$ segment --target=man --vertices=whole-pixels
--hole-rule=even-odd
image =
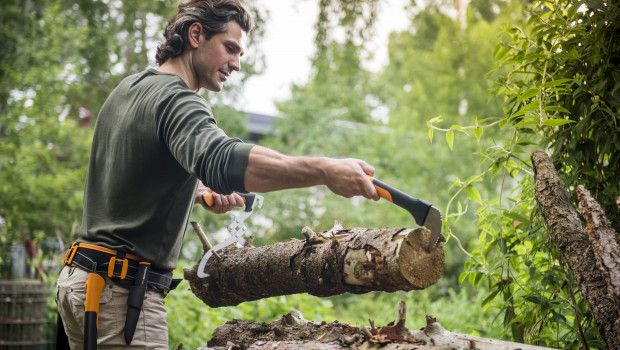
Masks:
[[[258,145],[250,145],[229,137],[217,126],[209,105],[197,92],[202,88],[218,92],[232,72],[241,70],[240,59],[244,54],[246,37],[252,28],[252,18],[237,0],[196,0],[180,5],[178,14],[171,19],[165,31],[166,42],[158,48],[157,61],[160,66],[128,77],[113,91],[103,106],[97,119],[85,189],[83,221],[79,231],[79,244],[69,250],[58,284],[57,301],[62,323],[72,348],[80,349],[84,343],[85,283],[100,277],[104,285],[99,298],[97,342],[100,348],[139,347],[153,349],[168,349],[168,342],[164,296],[173,287],[170,270],[175,268],[192,207],[201,194],[212,191],[223,195],[215,195],[215,204],[208,209],[219,214],[243,205],[242,198],[233,192],[261,192],[321,185],[344,197],[361,196],[375,200],[380,199],[367,175],[373,175],[374,169],[362,160],[288,156]],[[133,292],[140,267],[144,269],[149,289],[142,295]],[[130,319],[128,303],[136,303],[139,316],[136,326],[126,326],[125,321]]]

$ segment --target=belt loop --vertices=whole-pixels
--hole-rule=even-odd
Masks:
[[[79,242],[73,242],[71,246],[67,251],[64,258],[62,266],[63,267],[67,265],[71,265],[71,264],[79,246]]]
[[[113,278],[119,278],[122,280],[126,278],[128,267],[128,261],[126,257],[124,252],[117,251],[116,256],[111,257],[109,262],[108,271],[108,277]],[[117,274],[116,268],[117,264],[120,264],[121,271]]]

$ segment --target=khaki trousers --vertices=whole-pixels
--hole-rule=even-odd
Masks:
[[[109,278],[105,276],[106,284],[101,294],[98,317],[98,336],[97,342],[99,350],[126,349],[168,349],[168,335],[164,297],[160,293],[147,289],[142,309],[131,345],[127,347],[124,337],[124,331],[127,303],[128,290],[115,284]],[[84,343],[84,308],[86,292],[85,283],[88,277],[88,272],[76,267],[65,266],[61,272],[57,285],[56,302],[72,350],[82,350]]]

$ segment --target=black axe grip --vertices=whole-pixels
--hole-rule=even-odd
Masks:
[[[395,204],[408,211],[412,215],[419,226],[423,226],[429,210],[432,204],[424,200],[415,198],[381,181],[371,177],[372,182],[381,197]]]

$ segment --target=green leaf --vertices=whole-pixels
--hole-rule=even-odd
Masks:
[[[538,105],[539,105],[537,101],[533,101],[523,106],[516,112],[509,117],[513,119],[522,115],[524,115],[528,112],[538,109]]]
[[[564,84],[570,81],[572,81],[572,79],[556,79],[558,80],[548,81],[541,85],[542,88],[546,88],[553,87]]]
[[[545,113],[546,112],[560,112],[568,114],[570,114],[570,111],[563,107],[559,106],[548,106],[544,108]]]
[[[537,120],[526,120],[528,121],[523,121],[515,124],[511,127],[515,128],[524,127],[539,125],[539,121]]]
[[[427,125],[430,126],[435,123],[439,123],[439,122],[443,121],[443,120],[442,116],[438,116],[433,118],[427,122]]]
[[[525,300],[535,304],[539,304],[539,305],[544,303],[544,300],[537,296],[533,294],[529,295],[526,295],[524,298]]]
[[[473,132],[478,142],[480,142],[481,137],[483,132],[483,128],[477,126],[477,127],[474,128]]]
[[[526,100],[530,98],[539,94],[540,93],[540,89],[538,88],[529,88],[520,96],[519,100],[522,101]]]
[[[543,125],[548,126],[558,126],[570,123],[574,123],[575,121],[567,119],[548,119],[543,122]]]
[[[453,149],[454,135],[454,131],[450,130],[451,131],[446,132],[446,139],[449,146],[451,150]]]
[[[570,6],[567,12],[568,18],[571,19],[574,17],[581,4],[580,2],[576,2],[571,6]]]
[[[504,212],[504,216],[513,220],[516,221],[524,223],[529,223],[530,221],[531,220],[527,217],[521,214],[514,212]]]
[[[433,135],[434,129],[431,127],[429,127],[428,130],[429,139],[432,144],[433,139]]]
[[[466,187],[466,192],[468,197],[478,203],[482,204],[482,200],[481,196],[479,192],[473,185],[470,185]]]
[[[602,10],[606,7],[605,3],[601,0],[586,0],[585,2],[588,7],[592,9]]]
[[[526,24],[527,27],[529,27],[535,24],[540,23],[540,18],[537,16],[530,16]]]
[[[466,272],[462,272],[464,273],[461,273],[458,279],[459,286],[460,285],[462,285],[464,280],[465,280],[466,277],[467,279],[468,273]]]
[[[499,50],[498,50],[494,56],[494,57],[496,61],[500,61],[507,55],[510,50],[510,47],[508,46],[499,45],[502,46]]]
[[[488,304],[496,297],[500,290],[499,289],[495,289],[483,300],[481,305],[482,305],[483,309]]]
[[[481,273],[477,273],[474,279],[474,281],[473,285],[476,287],[478,287],[484,276],[485,275]]]
[[[511,119],[525,115],[525,113],[528,111],[523,108],[522,108],[510,116]]]
[[[554,27],[561,27],[565,26],[566,22],[562,20],[558,19],[554,19],[550,21],[549,24]]]

